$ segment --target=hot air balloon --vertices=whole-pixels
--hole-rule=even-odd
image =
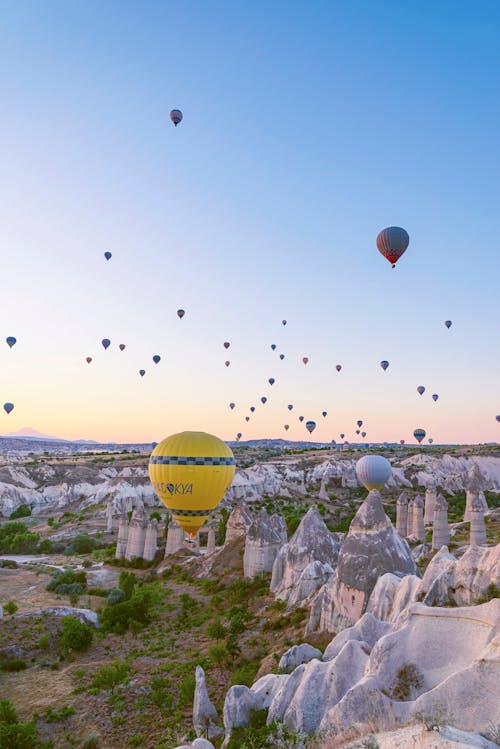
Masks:
[[[389,362],[386,360],[382,360],[380,363],[381,368],[385,371],[386,371],[389,366]]]
[[[109,339],[105,338],[103,338],[101,343],[105,350],[110,346],[111,342]]]
[[[279,356],[280,360],[284,360],[285,356],[284,354],[280,354]]]
[[[253,405],[251,408],[250,406],[250,411],[253,413],[255,411],[255,407]]]
[[[410,239],[406,230],[400,227],[391,226],[384,229],[378,234],[376,241],[377,247],[379,251],[391,264],[394,269],[396,263],[406,250],[409,244]]]
[[[303,422],[304,420],[304,416],[300,416],[298,417],[300,422]]]
[[[126,347],[125,344],[121,343],[123,344],[119,344],[119,348],[121,351],[125,350]]]
[[[86,356],[86,361],[89,365],[92,361],[92,357],[88,356],[87,358]]]
[[[345,434],[341,433],[340,436],[341,439],[343,440],[345,436]]]
[[[340,372],[342,368],[342,365],[338,364],[337,364],[335,368],[336,368],[337,372]]]
[[[15,344],[16,344],[17,340],[16,338],[12,336],[8,336],[6,339],[6,342],[11,349]]]
[[[261,401],[264,405],[267,401],[267,397],[263,396],[262,398],[261,396]]]
[[[108,251],[106,251],[105,253],[104,251],[104,256],[107,261],[109,261],[111,259],[112,255],[112,253]]]
[[[237,436],[238,441],[242,436],[242,433],[238,433]]]
[[[159,355],[154,355],[152,358],[154,363],[156,364],[160,362],[161,358]]]
[[[305,366],[306,364],[307,366],[307,364],[309,360],[309,358],[307,357],[303,357],[302,360]]]
[[[271,386],[274,384],[275,380],[272,376],[268,381]]]
[[[417,391],[421,396],[425,391],[425,387],[421,385],[417,387]]]
[[[183,318],[185,314],[185,310],[181,309],[178,309],[177,312],[178,317],[181,319]]]
[[[293,408],[293,404],[288,404],[287,409],[288,407],[288,409],[290,412]]]
[[[413,433],[413,435],[417,440],[420,444],[424,438],[425,438],[426,434],[425,430],[421,428],[416,428]]]
[[[282,320],[282,324],[284,327],[287,323],[287,320],[285,319]]]
[[[176,128],[183,118],[183,114],[181,110],[175,109],[174,109],[170,111],[170,119]]]
[[[245,419],[247,422],[251,419],[250,418],[249,416],[246,416]]]
[[[366,433],[364,430],[362,433],[361,431],[361,435],[364,439],[366,437]]]
[[[497,422],[500,422],[500,415],[497,415],[496,418]]]
[[[386,483],[392,475],[392,469],[388,460],[380,455],[369,455],[361,458],[356,464],[356,474],[359,481],[370,491],[374,489],[380,490]]]
[[[225,361],[225,366],[228,367],[230,366],[230,361],[228,360]]]
[[[359,420],[356,422],[358,427],[361,427],[363,425],[363,421],[361,420]]]
[[[355,432],[357,436],[358,435],[360,434],[360,430],[358,428]]]
[[[326,417],[327,416],[327,412],[325,411],[323,411],[322,414],[323,417]]]
[[[287,432],[289,428],[289,426],[290,425],[286,424],[285,423],[284,428]]]
[[[212,511],[224,496],[232,482],[235,471],[235,461],[232,451],[223,441],[212,435],[202,432],[183,432],[164,439],[152,452],[149,463],[149,476],[155,491],[165,505],[171,512],[177,524],[193,537]],[[239,432],[238,439],[242,436]]]
[[[311,433],[315,430],[316,426],[316,423],[313,421],[307,421],[305,425],[309,433]]]
[[[232,411],[235,407],[235,403],[233,402],[232,401],[229,405],[229,406]]]
[[[227,341],[223,343],[224,348],[227,349],[230,347],[230,342]]]
[[[432,395],[432,399],[435,401],[437,401],[439,397],[439,395],[435,393],[435,394]]]
[[[405,444],[405,440],[403,438],[401,441],[400,439],[400,444],[403,445]]]
[[[272,343],[274,344],[271,344],[271,349],[274,351],[276,348],[277,347],[276,344]]]
[[[433,442],[433,438],[429,438],[428,440],[429,444],[432,444]]]
[[[10,414],[14,408],[14,404],[7,402],[8,403],[4,403],[3,406],[4,409],[7,414]]]
[[[144,376],[146,371],[144,369],[140,369],[142,370],[139,370],[139,373],[142,378]]]
[[[445,324],[445,326],[449,329],[452,325],[452,321],[450,320],[446,320],[444,324]]]

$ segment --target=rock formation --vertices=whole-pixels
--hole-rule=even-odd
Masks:
[[[265,509],[263,508],[249,527],[246,537],[243,563],[245,577],[253,577],[262,573],[271,572],[273,564],[282,542],[280,534]]]
[[[118,532],[117,542],[115,556],[116,559],[123,559],[125,556],[127,546],[128,536],[128,519],[126,515],[122,514],[119,519]]]
[[[472,499],[470,510],[470,546],[477,545],[479,546],[486,545],[487,541],[486,528],[484,516],[484,506],[481,498],[476,496]]]
[[[424,519],[424,525],[432,525],[434,521],[434,509],[437,497],[436,496],[436,490],[435,486],[428,486],[426,489],[425,496]]]
[[[130,561],[134,558],[143,558],[146,529],[146,518],[143,508],[137,508],[133,512],[128,531],[127,548],[126,546],[125,558]]]
[[[449,553],[445,547],[439,551],[431,561],[422,580],[418,596],[427,606],[443,606],[450,605],[463,606],[472,605],[495,587],[500,585],[500,544],[493,547],[469,546],[464,554],[458,559]]]
[[[172,518],[170,520],[167,531],[167,535],[164,558],[175,553],[184,547],[185,533]]]
[[[290,673],[292,671],[300,665],[308,662],[315,658],[316,659],[321,659],[322,655],[320,650],[308,644],[300,644],[292,647],[283,654],[278,665],[280,672]]]
[[[147,561],[152,561],[155,557],[157,549],[157,523],[156,518],[148,523],[146,528],[144,545],[143,554],[143,559]]]
[[[246,536],[248,530],[253,521],[253,516],[244,503],[240,503],[231,513],[227,523],[226,530],[225,543],[229,543],[236,538],[243,536]]]
[[[447,546],[449,542],[448,507],[448,504],[442,494],[435,499],[434,506],[433,531],[432,542],[432,548],[436,550],[440,549],[443,546]]]
[[[330,579],[334,572],[334,568],[329,564],[318,561],[315,561],[308,564],[301,573],[296,583],[290,590],[288,597],[288,608],[304,605],[308,599],[326,583]]]
[[[215,542],[216,538],[215,534],[215,530],[213,527],[209,527],[207,535],[207,540],[206,553],[209,554],[215,551],[216,547],[216,543]]]
[[[414,499],[410,499],[408,503],[407,518],[407,529],[406,534],[402,534],[407,538],[413,537],[414,533]]]
[[[408,501],[407,494],[404,492],[399,495],[397,502],[396,521],[396,528],[402,537],[406,537],[408,528]]]
[[[411,603],[415,602],[421,586],[421,579],[415,575],[407,575],[401,578],[391,573],[386,573],[379,578],[370,596],[366,611],[381,621],[388,622],[395,622],[403,610]]]
[[[407,543],[394,528],[383,510],[380,493],[376,490],[372,490],[354,517],[340,550],[336,573],[318,592],[312,603],[307,631],[334,631],[354,624],[364,613],[370,596],[378,578],[389,571],[400,577],[416,573],[416,566]]]
[[[221,734],[222,730],[217,724],[219,719],[217,711],[209,698],[206,685],[204,669],[197,665],[195,673],[196,682],[193,707],[193,726],[198,737],[202,737],[207,739],[215,737]]]
[[[112,503],[108,502],[106,506],[106,529],[108,533],[112,531],[113,531],[114,527],[113,508]]]
[[[280,538],[280,545],[287,543],[288,539],[288,531],[286,522],[283,516],[273,514],[271,517],[271,525],[274,527]]]
[[[423,516],[423,512],[424,504],[423,499],[418,495],[413,502],[413,514],[412,535],[416,538],[421,541],[425,541],[426,536]]]
[[[325,569],[323,565],[329,565],[329,574],[332,573],[337,561],[340,545],[338,541],[327,528],[316,507],[311,507],[302,519],[297,529],[289,541],[282,546],[277,555],[273,565],[270,589],[277,598],[285,600],[289,598],[291,594],[296,592],[297,585],[306,567],[315,562],[324,563],[319,567],[312,567],[304,579],[303,585],[306,598],[315,590],[310,583],[314,580],[321,585],[324,581]]]

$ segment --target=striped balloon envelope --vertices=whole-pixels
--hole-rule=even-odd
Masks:
[[[235,472],[235,460],[231,449],[220,439],[207,433],[186,431],[168,437],[158,444],[151,454],[149,464],[149,477],[155,491],[163,503],[171,512],[174,519],[180,527],[194,537],[211,512],[218,505],[231,485]]]

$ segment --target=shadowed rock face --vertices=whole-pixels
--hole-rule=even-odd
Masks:
[[[244,561],[244,575],[247,577],[253,577],[261,573],[270,572],[279,549],[282,544],[282,537],[277,529],[275,523],[263,508],[248,529],[245,544]]]

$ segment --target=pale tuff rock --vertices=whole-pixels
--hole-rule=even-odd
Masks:
[[[366,610],[379,620],[386,622],[395,622],[403,610],[416,600],[420,589],[421,579],[415,575],[406,575],[402,579],[390,573],[387,573],[379,578],[371,594]]]
[[[112,503],[108,502],[106,506],[106,529],[108,533],[114,530],[114,519],[113,508]]]
[[[253,517],[252,515],[244,503],[240,503],[231,513],[227,521],[225,542],[226,544],[234,539],[242,536],[246,536],[248,530],[253,521]]]
[[[283,654],[279,662],[279,668],[280,672],[290,673],[292,671],[300,665],[308,662],[315,658],[316,659],[321,659],[322,655],[320,650],[308,644],[300,644],[292,647]]]
[[[182,745],[175,748],[177,749],[215,749],[212,743],[206,739],[202,738],[197,738],[191,743]]]
[[[143,508],[138,508],[133,512],[129,527],[127,545],[125,554],[125,558],[130,561],[134,558],[143,558],[146,529],[146,518]]]
[[[115,556],[116,559],[123,559],[125,556],[127,546],[129,526],[128,525],[128,519],[126,515],[122,514],[119,520],[118,531],[118,535]]]
[[[175,553],[184,547],[185,533],[172,518],[168,526],[164,558],[166,558]]]
[[[432,540],[432,549],[439,549],[443,546],[448,546],[450,538],[448,520],[448,504],[443,496],[439,495],[436,499],[434,505],[433,533]]]
[[[414,501],[413,506],[413,518],[412,535],[420,541],[425,541],[426,534],[424,525],[423,512],[424,503],[421,497],[417,496]]]
[[[292,588],[288,598],[288,602],[287,606],[289,609],[298,606],[304,605],[312,595],[322,587],[334,573],[334,569],[327,563],[323,563],[319,561],[313,561],[302,572],[295,586]]]
[[[288,676],[282,675],[268,674],[253,684],[251,688],[240,685],[232,686],[227,693],[224,704],[223,713],[224,725],[226,733],[224,747],[228,742],[232,729],[236,727],[247,726],[249,722],[251,711],[265,709],[269,707],[274,696]]]
[[[414,499],[412,499],[408,502],[407,517],[407,527],[406,534],[401,534],[408,538],[413,537],[414,533]]]
[[[456,457],[450,455],[434,456],[418,453],[400,461],[404,470],[409,469],[413,472],[416,465],[418,469],[415,475],[419,486],[440,486],[444,492],[452,493],[464,490],[470,470],[476,465],[482,481],[481,490],[500,491],[500,462],[498,457],[473,456],[469,457],[462,456]]]
[[[392,625],[386,622],[379,621],[376,617],[369,613],[365,613],[358,621],[355,625],[344,630],[334,637],[325,650],[323,657],[323,661],[329,661],[335,659],[348,641],[354,640],[362,644],[363,649],[369,652],[380,638],[389,633],[393,629]]]
[[[274,513],[271,517],[271,524],[275,529],[279,536],[281,544],[285,544],[288,540],[288,532],[287,525],[285,519],[281,516]]]
[[[458,730],[449,726],[439,726],[436,730],[423,732],[421,723],[382,733],[370,734],[377,743],[378,749],[495,749],[499,746],[477,734]],[[368,741],[368,735],[364,739],[358,740],[345,746],[345,749],[360,749],[364,741]]]
[[[440,606],[452,603],[459,606],[469,606],[487,593],[489,587],[493,585],[500,586],[500,544],[493,547],[469,546],[461,558],[457,560],[443,548],[432,560],[424,576],[419,594],[419,598],[423,597],[423,602],[429,606]],[[437,559],[441,554],[441,560]]]
[[[466,490],[466,506],[464,516],[464,521],[467,522],[471,520],[474,505],[480,509],[482,506],[483,511],[487,511],[488,507],[485,499],[484,490],[484,480],[477,464],[474,464],[468,473],[464,483]]]
[[[316,507],[311,507],[302,519],[297,529],[289,541],[282,546],[277,555],[273,565],[270,589],[278,599],[288,599],[291,594],[295,594],[298,582],[306,568],[313,562],[320,562],[329,565],[331,572],[336,565],[340,544],[325,525]],[[306,583],[306,580],[323,579],[326,568],[310,568],[308,575],[302,581],[305,589],[303,598],[307,598],[314,589],[312,585]],[[301,598],[295,595],[296,600]]]
[[[218,714],[216,709],[209,698],[206,685],[204,669],[197,665],[195,673],[196,683],[193,707],[193,726],[198,737],[202,736],[206,738],[216,737],[222,733],[222,729],[217,725],[218,719]]]
[[[371,593],[379,577],[387,572],[391,572],[400,577],[416,573],[416,566],[407,543],[394,528],[383,510],[380,493],[374,489],[369,494],[354,517],[340,550],[336,573],[318,592],[312,603],[307,631],[312,632],[334,631],[354,624],[364,613]]]
[[[485,520],[484,517],[484,506],[480,498],[476,497],[471,503],[470,518],[470,545],[486,545],[487,541]]]
[[[436,492],[436,486],[428,486],[425,493],[424,521],[424,525],[432,525],[434,521],[434,510],[437,497]]]
[[[243,563],[245,577],[253,577],[259,574],[264,573],[271,572],[273,564],[282,542],[281,537],[274,524],[264,508],[263,508],[249,527],[245,542],[245,547]]]
[[[208,529],[207,540],[206,553],[209,554],[215,551],[216,547],[215,538],[215,530],[212,526]]]
[[[407,494],[404,492],[399,495],[397,502],[396,528],[402,537],[406,537],[407,533],[408,523],[408,501]]]
[[[148,523],[146,530],[143,555],[143,559],[147,561],[151,561],[155,558],[157,547],[157,520],[153,520]]]

